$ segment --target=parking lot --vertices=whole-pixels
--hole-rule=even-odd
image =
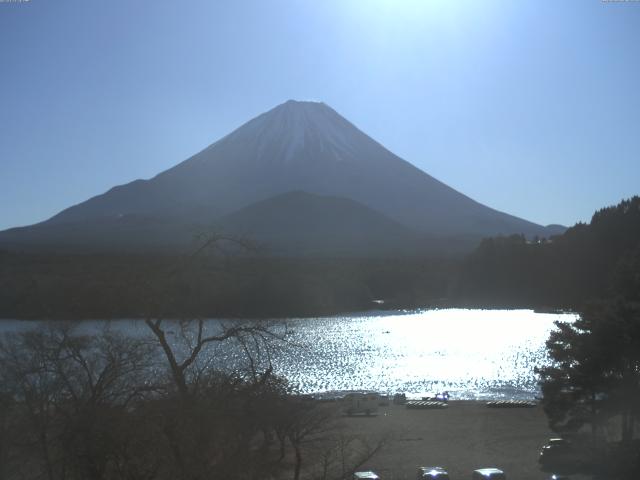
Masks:
[[[374,470],[385,480],[414,480],[418,466],[425,465],[446,467],[452,479],[470,479],[473,469],[485,467],[497,467],[503,470],[509,480],[541,480],[550,477],[549,473],[541,471],[538,462],[540,449],[550,437],[556,436],[549,430],[544,413],[540,407],[503,409],[499,408],[487,408],[484,402],[464,401],[451,401],[447,409],[408,409],[401,405],[391,405],[380,408],[377,416],[363,416],[345,417],[343,428],[350,433],[370,438],[374,441],[380,437],[388,438],[385,447],[370,461],[363,466],[362,470]],[[571,479],[580,480],[587,477],[572,475]]]

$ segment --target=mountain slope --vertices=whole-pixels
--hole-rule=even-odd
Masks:
[[[157,251],[169,251],[195,249],[197,236],[206,231],[204,226],[174,219],[166,219],[140,215],[130,214],[114,217],[90,218],[82,221],[64,222],[45,222],[32,226],[14,228],[0,232],[0,248],[23,251],[42,250],[69,253],[88,253],[109,251],[136,252],[150,250]]]
[[[405,254],[416,253],[424,241],[419,234],[371,209],[351,200],[337,197],[320,196],[299,191],[282,194],[251,205],[222,218],[219,222],[220,230],[253,240],[266,249],[269,253],[293,255],[356,255],[361,256],[385,254]]]
[[[454,190],[390,152],[323,103],[289,101],[255,118],[187,160],[149,180],[139,180],[120,186],[63,211],[41,224],[11,232],[10,241],[19,243],[58,226],[109,225],[123,218],[152,220],[171,229],[170,225],[207,225],[247,206],[287,192],[302,191],[317,195],[339,197],[357,202],[411,229],[433,237],[470,236],[474,237],[517,233],[546,236],[552,231],[541,226],[487,207]],[[7,242],[7,233],[0,233],[0,242]]]

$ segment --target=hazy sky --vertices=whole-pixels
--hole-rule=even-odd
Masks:
[[[206,0],[3,0],[0,4],[0,229],[37,222],[118,184],[149,177],[187,158],[254,116],[288,99],[322,100],[395,153],[458,190],[487,205],[544,224],[588,220],[594,210],[640,192],[640,3],[592,0],[506,1],[406,0],[220,1]]]

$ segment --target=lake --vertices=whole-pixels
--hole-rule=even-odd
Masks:
[[[449,390],[453,399],[532,399],[539,393],[534,368],[548,363],[544,344],[556,321],[574,321],[577,315],[538,313],[528,310],[488,310],[441,309],[433,310],[362,313],[330,317],[286,320],[290,333],[287,337],[292,344],[273,359],[275,371],[285,376],[304,393],[349,390],[375,390],[385,393],[405,392],[409,397],[419,397]],[[109,321],[110,327],[135,335],[146,335],[144,322],[131,320]],[[15,331],[33,327],[37,323],[6,320],[0,323],[0,332]],[[82,323],[82,330],[89,332],[98,330],[105,322],[91,321]],[[229,358],[236,356],[229,351]]]

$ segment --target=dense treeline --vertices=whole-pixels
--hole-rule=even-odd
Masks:
[[[608,297],[622,289],[638,289],[640,270],[640,197],[634,197],[615,206],[602,209],[594,214],[590,224],[579,224],[567,230],[563,235],[547,239],[529,241],[522,236],[515,236],[485,239],[474,253],[466,259],[460,271],[456,290],[458,299],[469,304],[491,306],[531,306],[575,309],[581,307],[588,300]]]
[[[75,255],[21,254],[0,252],[0,318],[56,318],[61,319],[143,317],[157,308],[157,298],[163,298],[163,314],[177,318],[193,316],[256,317],[293,316],[297,315],[308,316],[382,308],[410,308],[441,303],[448,294],[456,260],[415,259],[410,258],[376,259],[265,258],[214,254],[194,257],[125,255]],[[373,301],[384,298],[383,306]]]

